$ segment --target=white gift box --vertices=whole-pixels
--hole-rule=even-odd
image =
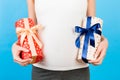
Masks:
[[[89,59],[90,60],[94,60],[96,59],[95,54],[100,42],[101,42],[101,38],[102,26],[103,21],[99,18],[95,17],[87,17],[83,19],[83,22],[82,27],[78,26],[74,27],[76,28],[75,31],[76,32],[78,37],[77,38],[76,44],[75,42],[76,46],[78,49],[77,58],[76,56],[77,61],[81,61],[82,60],[87,63]],[[76,30],[78,27],[82,29]],[[85,39],[86,35],[87,37],[85,41]],[[78,41],[77,39],[79,39],[79,40]],[[93,43],[92,45],[90,44]],[[79,41],[80,40],[80,44]],[[93,31],[94,30],[96,31]]]

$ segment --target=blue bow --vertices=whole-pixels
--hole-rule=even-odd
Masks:
[[[86,29],[84,28],[78,27],[80,26],[75,26],[75,31],[76,33],[80,33],[75,42],[76,47],[79,48],[80,48],[80,37],[83,35],[85,35],[84,43],[83,47],[82,56],[82,60],[87,63],[88,63],[88,60],[86,59],[87,55],[87,52],[89,40],[90,40],[90,45],[94,47],[95,47],[95,44],[94,33],[101,35],[101,31],[97,29],[101,28],[101,27],[100,23],[97,23],[92,26],[91,25],[91,17],[87,17],[87,20]]]

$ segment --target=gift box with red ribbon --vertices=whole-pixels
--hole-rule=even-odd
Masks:
[[[75,26],[75,31],[77,34],[77,38],[75,42],[75,44],[78,49],[77,57],[77,61],[81,61],[79,62],[84,61],[86,63],[88,63],[88,60],[95,60],[96,58],[95,54],[98,47],[101,41],[102,27],[102,23],[103,23],[102,19],[96,17],[92,17],[90,16],[88,17],[87,17],[83,19],[83,23],[82,26]]]
[[[31,64],[34,63],[41,61],[44,57],[42,50],[43,46],[43,44],[40,39],[38,35],[38,29],[42,29],[41,25],[34,25],[34,23],[32,19],[30,18],[24,18],[19,20],[15,23],[16,29],[16,31],[18,38],[17,44],[20,46],[29,50],[29,52],[23,52],[23,51],[20,53],[20,57],[23,59],[32,58],[33,60],[31,63]]]

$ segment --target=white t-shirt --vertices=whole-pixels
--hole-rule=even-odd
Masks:
[[[86,67],[89,65],[77,62],[76,59],[77,49],[75,45],[75,39],[78,37],[73,33],[73,29],[76,25],[80,25],[81,24],[81,20],[86,16],[87,6],[87,0],[35,0],[35,10],[38,23],[38,24],[42,24],[45,28],[44,29],[40,34],[40,36],[44,44],[44,47],[43,52],[45,56],[45,57],[42,62],[40,62],[33,64],[34,66],[50,70],[69,70]]]

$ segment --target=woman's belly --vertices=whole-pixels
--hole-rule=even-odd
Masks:
[[[38,23],[38,24],[42,24],[45,27],[40,34],[40,36],[44,44],[44,48],[43,50],[45,57],[42,63],[39,63],[39,65],[51,66],[56,67],[61,67],[74,66],[78,65],[80,66],[75,59],[76,59],[77,49],[75,45],[75,40],[77,36],[73,33],[73,29],[76,25],[80,25],[81,24],[81,20],[86,16],[87,2],[87,0],[35,0],[35,7],[36,15]]]

